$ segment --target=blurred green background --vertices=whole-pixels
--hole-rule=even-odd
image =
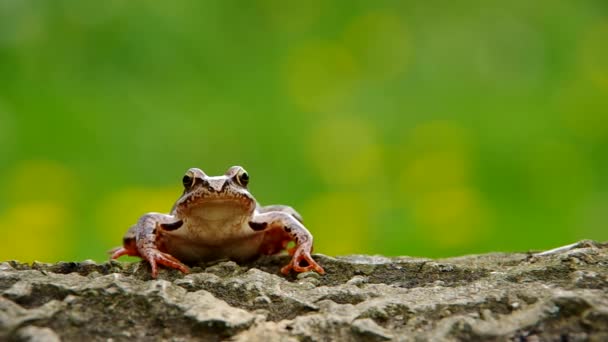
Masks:
[[[41,261],[107,259],[106,251],[120,244],[123,232],[146,211],[168,211],[180,193],[182,175],[189,167],[200,167],[209,174],[222,174],[230,165],[242,165],[250,172],[252,192],[262,204],[288,203],[301,212],[315,239],[315,251],[331,255],[371,253],[436,257],[460,254],[550,248],[584,238],[608,240],[608,1],[588,1],[293,1],[271,0],[249,1],[46,1],[0,0],[0,260]]]

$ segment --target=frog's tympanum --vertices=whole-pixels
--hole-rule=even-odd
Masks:
[[[302,223],[302,218],[293,208],[281,205],[260,206],[248,190],[249,174],[241,166],[232,166],[223,176],[208,176],[198,168],[189,169],[183,178],[184,192],[174,205],[169,214],[155,213],[148,213],[142,216],[137,223],[128,230],[123,239],[123,246],[112,251],[111,259],[115,259],[124,255],[137,256],[146,260],[151,264],[152,277],[156,278],[159,264],[188,273],[188,267],[184,264],[228,258],[237,261],[246,261],[264,254],[275,254],[285,249],[292,240],[296,245],[287,250],[292,257],[290,262],[280,270],[287,275],[292,269],[297,272],[315,271],[323,275],[324,269],[314,261],[310,255],[313,245],[313,237]]]

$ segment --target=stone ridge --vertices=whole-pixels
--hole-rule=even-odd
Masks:
[[[435,260],[429,259],[356,255],[336,258],[320,255],[314,257],[326,269],[326,276],[308,273],[285,277],[279,274],[280,266],[287,262],[288,256],[263,257],[252,263],[239,265],[231,261],[221,261],[193,267],[191,274],[185,275],[173,270],[162,269],[158,280],[151,279],[149,267],[144,263],[121,263],[114,261],[98,264],[93,261],[25,264],[14,261],[0,263],[0,341],[70,341],[75,340],[114,341],[164,340],[169,341],[214,340],[257,341],[318,341],[322,340],[405,341],[423,340],[464,341],[474,340],[561,341],[608,341],[608,244],[586,240],[575,244],[540,253],[496,253]]]

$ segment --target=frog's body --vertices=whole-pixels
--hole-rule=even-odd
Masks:
[[[310,256],[312,249],[312,236],[303,225],[300,215],[291,207],[278,205],[261,207],[247,189],[249,177],[243,168],[234,165],[222,176],[209,177],[201,169],[191,168],[183,178],[184,193],[177,201],[169,214],[149,213],[141,217],[136,225],[130,228],[123,239],[123,247],[116,248],[111,257],[115,259],[123,255],[139,256],[145,259],[151,264],[153,277],[157,277],[157,263],[188,272],[188,268],[181,262],[190,263],[228,258],[238,261],[248,260],[263,254],[275,254],[285,249],[289,242],[294,241],[296,246],[288,251],[293,255],[291,262],[281,270],[286,274],[292,269],[298,272],[313,270],[323,275],[324,271]],[[301,265],[302,260],[306,262],[306,266]]]

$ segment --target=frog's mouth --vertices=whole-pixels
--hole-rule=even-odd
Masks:
[[[198,199],[195,204],[189,206],[187,215],[196,218],[207,221],[230,220],[228,219],[239,218],[249,215],[253,211],[254,207],[253,203],[250,199],[233,197],[229,198],[215,198],[211,197]]]

